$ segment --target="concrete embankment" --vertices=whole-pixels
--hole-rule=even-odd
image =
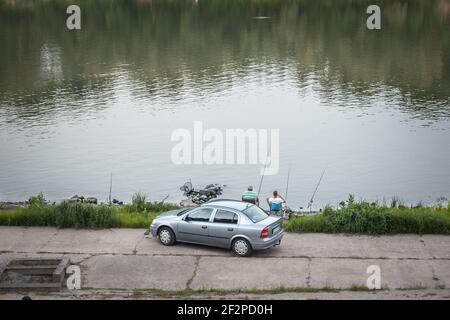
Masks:
[[[320,234],[286,234],[281,246],[261,252],[256,252],[251,258],[237,258],[230,251],[194,245],[178,244],[172,247],[162,246],[159,242],[144,235],[144,229],[122,229],[84,230],[45,228],[0,227],[0,264],[17,257],[69,257],[72,263],[80,266],[82,277],[82,290],[65,290],[53,293],[31,293],[37,297],[74,298],[131,298],[184,297],[205,298],[213,296],[240,298],[360,298],[364,299],[383,298],[450,298],[450,236],[436,235],[400,235],[375,237]],[[369,292],[367,288],[367,268],[374,265],[380,268],[382,290]],[[1,292],[0,299],[20,297],[23,293]]]

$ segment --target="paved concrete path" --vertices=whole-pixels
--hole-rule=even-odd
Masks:
[[[67,290],[51,295],[63,298],[72,297],[139,297],[171,296],[199,298],[227,294],[227,297],[293,298],[412,298],[416,297],[450,298],[450,236],[432,235],[400,235],[375,237],[320,234],[286,234],[280,247],[256,253],[251,258],[237,258],[230,251],[194,245],[178,244],[172,247],[164,247],[156,240],[144,235],[144,229],[83,230],[44,228],[0,227],[0,264],[14,257],[57,257],[68,256],[72,263],[80,265],[82,274],[82,290],[76,292]],[[381,271],[381,283],[383,290],[374,292],[365,292],[368,275],[367,268],[371,265],[379,266]],[[14,293],[0,293],[0,298],[19,297]]]

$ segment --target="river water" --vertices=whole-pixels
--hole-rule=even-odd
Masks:
[[[108,195],[111,172],[113,176],[113,197],[127,201],[139,190],[154,201],[169,195],[168,201],[178,201],[183,197],[179,187],[189,179],[198,188],[210,183],[226,184],[224,197],[237,199],[248,185],[259,186],[261,164],[175,165],[170,156],[176,143],[171,138],[172,133],[181,127],[193,133],[194,121],[201,121],[204,129],[280,129],[279,173],[264,177],[261,194],[265,196],[275,189],[285,194],[288,170],[290,174],[288,201],[293,208],[306,205],[323,170],[325,174],[315,199],[315,206],[335,205],[352,193],[358,198],[383,201],[395,196],[410,204],[418,202],[433,203],[440,197],[450,197],[450,0],[389,1],[382,4],[381,30],[368,30],[366,8],[374,1],[269,1],[206,0],[192,1],[118,1],[79,1],[82,17],[82,30],[67,30],[66,1],[0,1],[0,200],[22,200],[42,191],[48,199],[59,200],[77,194],[97,197],[104,202]]]

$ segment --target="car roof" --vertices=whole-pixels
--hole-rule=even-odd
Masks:
[[[217,199],[215,200],[209,201],[201,205],[202,207],[207,206],[221,207],[225,207],[242,211],[248,207],[254,205],[250,203],[237,200],[223,199]]]

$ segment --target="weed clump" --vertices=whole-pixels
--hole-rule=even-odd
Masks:
[[[0,211],[0,225],[15,226],[54,226],[62,228],[148,228],[152,221],[159,213],[179,208],[178,205],[160,202],[147,202],[145,195],[137,194],[133,196],[133,202],[129,205],[119,207],[107,205],[99,205],[84,203],[65,201],[58,204],[50,204],[45,200],[44,195],[40,194],[29,198],[27,207],[6,211]]]
[[[355,201],[354,197],[350,195],[347,201],[341,202],[338,208],[326,207],[321,214],[310,216],[303,216],[294,218],[285,224],[285,230],[293,232],[312,232],[335,233],[364,234],[378,235],[385,234],[411,233],[420,234],[450,234],[450,204],[446,209],[442,206],[434,207],[425,207],[421,204],[410,208],[406,207],[400,200],[394,198],[389,206],[372,203],[365,201]]]

